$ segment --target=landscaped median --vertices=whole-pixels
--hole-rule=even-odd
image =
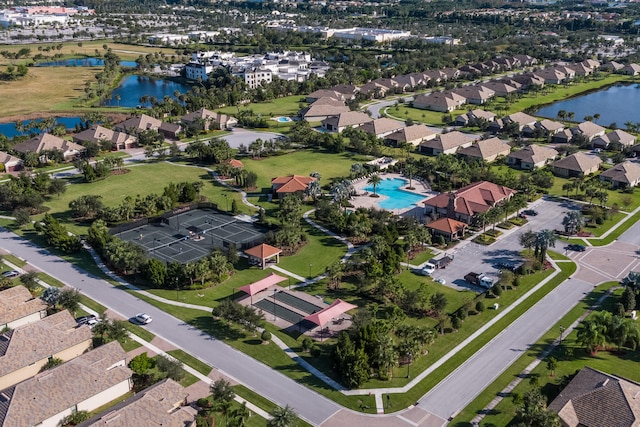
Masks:
[[[211,315],[203,315],[202,311],[161,303],[136,292],[136,296],[180,319],[224,341],[233,347],[279,371],[297,381],[307,385],[317,392],[348,408],[359,410],[363,407],[369,407],[364,411],[373,413],[376,409],[373,395],[368,395],[368,388],[362,395],[347,395],[331,389],[323,382],[311,374],[293,360],[272,342],[267,345],[261,344],[259,340],[235,325],[214,319]],[[516,319],[571,275],[575,270],[574,263],[562,262],[557,274],[488,329],[456,353],[422,381],[405,393],[394,394],[392,411],[396,411],[411,405],[492,339]],[[432,365],[443,355],[466,337],[470,336],[472,332],[463,335],[449,334],[437,339],[444,342],[442,348],[433,349],[429,357],[418,359],[424,361],[421,367],[414,363],[415,375]],[[291,337],[283,334],[274,328],[266,327],[280,338],[297,353],[303,354],[299,343]],[[404,377],[388,382],[375,381],[367,385],[374,386],[401,387],[410,381]]]
[[[617,282],[607,282],[597,287],[582,300],[551,328],[522,356],[504,372],[460,413],[454,418],[450,425],[457,427],[464,427],[471,426],[471,420],[481,411],[513,380],[524,371],[527,366],[532,362],[554,342],[560,335],[561,329],[572,324],[598,301],[611,287],[616,286]],[[511,396],[507,396],[482,420],[482,425],[508,425],[515,415],[516,406]],[[514,391],[522,395],[522,389],[530,386],[528,380],[521,383]],[[533,372],[535,374],[547,370],[542,362]],[[565,337],[565,342],[569,342],[575,339],[575,332]],[[541,380],[539,384],[544,385],[545,381]],[[584,359],[580,362],[584,365]],[[556,378],[560,377],[556,372]]]

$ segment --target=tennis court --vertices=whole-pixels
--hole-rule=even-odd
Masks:
[[[276,300],[281,302],[285,304],[300,310],[305,313],[312,314],[317,312],[327,307],[325,306],[317,305],[300,298],[294,295],[290,294],[286,292],[277,292],[275,295]]]
[[[212,250],[226,248],[233,243],[239,251],[263,242],[266,230],[259,226],[240,217],[230,216],[212,209],[192,209],[169,216],[163,217],[160,222],[148,223],[132,229],[115,234],[119,238],[129,241],[143,247],[149,256],[167,262],[178,262],[182,264],[195,261],[209,254]]]

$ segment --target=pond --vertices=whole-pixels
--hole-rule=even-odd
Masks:
[[[21,133],[17,131],[14,121],[8,123],[0,123],[0,134],[10,138],[17,136],[28,134],[29,133]],[[56,120],[57,124],[64,124],[66,129],[74,129],[76,125],[81,123],[82,119],[76,116],[77,117],[57,117]],[[31,122],[31,120],[27,120],[21,123],[25,124],[25,125]],[[40,133],[36,128],[31,132]],[[41,121],[41,119],[35,119],[35,121]]]
[[[175,97],[175,92],[187,93],[191,86],[167,80],[161,79],[153,79],[148,77],[131,75],[124,78],[118,87],[113,91],[111,99],[104,102],[104,106],[136,108],[138,106],[147,107],[151,106],[151,102],[143,103],[140,102],[140,97],[147,96],[161,100],[166,96]]]
[[[68,59],[64,60],[43,62],[35,64],[38,67],[87,67],[104,66],[104,60],[99,58],[90,57],[88,58],[72,59]],[[119,65],[126,67],[136,67],[137,63],[134,61],[121,61]]]
[[[600,118],[597,123],[606,127],[615,122],[619,128],[626,128],[625,123],[629,121],[635,123],[640,121],[640,116],[637,111],[640,111],[640,85],[633,84],[631,85],[618,85],[612,86],[606,89],[554,103],[538,110],[535,114],[539,116],[546,117],[552,119],[557,119],[557,113],[561,110],[574,113],[574,121],[581,122],[585,116],[592,116],[595,114],[600,114]]]

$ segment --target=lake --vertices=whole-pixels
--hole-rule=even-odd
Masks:
[[[105,106],[136,108],[139,104],[144,107],[149,107],[152,103],[141,103],[140,98],[146,95],[161,100],[166,96],[174,97],[174,93],[177,91],[185,94],[192,87],[187,85],[168,80],[158,79],[153,79],[148,77],[131,75],[124,78],[119,86],[113,91],[111,99],[104,102]],[[116,95],[121,96],[118,102]]]
[[[16,130],[15,123],[11,122],[7,123],[0,123],[0,134],[4,135],[9,138],[12,138],[16,136],[24,135],[26,134],[22,134]],[[56,117],[56,123],[65,125],[65,128],[70,129],[75,129],[76,125],[81,123],[81,117]],[[27,124],[31,122],[31,120],[27,120],[22,123]],[[37,129],[34,129],[32,132],[40,133]],[[42,119],[35,119],[35,121],[39,121]]]
[[[71,59],[44,62],[35,64],[38,67],[87,67],[104,66],[104,61],[105,60],[93,57],[89,57],[89,58]],[[126,67],[136,67],[137,63],[134,61],[121,61],[119,65]]]
[[[538,110],[535,114],[539,116],[556,119],[558,111],[563,110],[567,112],[574,112],[574,121],[581,122],[585,116],[592,116],[597,113],[600,114],[600,119],[597,120],[598,124],[605,126],[615,122],[619,128],[625,128],[625,123],[630,121],[634,123],[640,122],[640,85],[634,84],[629,85],[618,85],[612,86],[606,89],[569,99],[563,101],[559,101]]]

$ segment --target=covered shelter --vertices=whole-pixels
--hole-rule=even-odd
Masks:
[[[244,253],[248,256],[250,264],[259,264],[263,270],[264,268],[265,270],[267,261],[275,257],[276,261],[274,262],[279,263],[279,256],[282,251],[278,248],[264,243],[257,246],[255,246],[244,251]]]
[[[463,237],[466,231],[467,225],[466,223],[445,217],[442,217],[426,225],[426,226],[434,236],[442,235],[449,241],[457,240]]]
[[[254,295],[274,285],[283,281],[287,280],[286,278],[278,275],[272,272],[270,275],[258,281],[248,285],[239,288],[239,290],[244,292],[252,297]]]
[[[309,321],[321,327],[321,328],[331,320],[352,309],[357,308],[357,306],[353,304],[348,303],[340,299],[336,299],[331,305],[315,313],[309,315],[304,318],[304,320]]]

